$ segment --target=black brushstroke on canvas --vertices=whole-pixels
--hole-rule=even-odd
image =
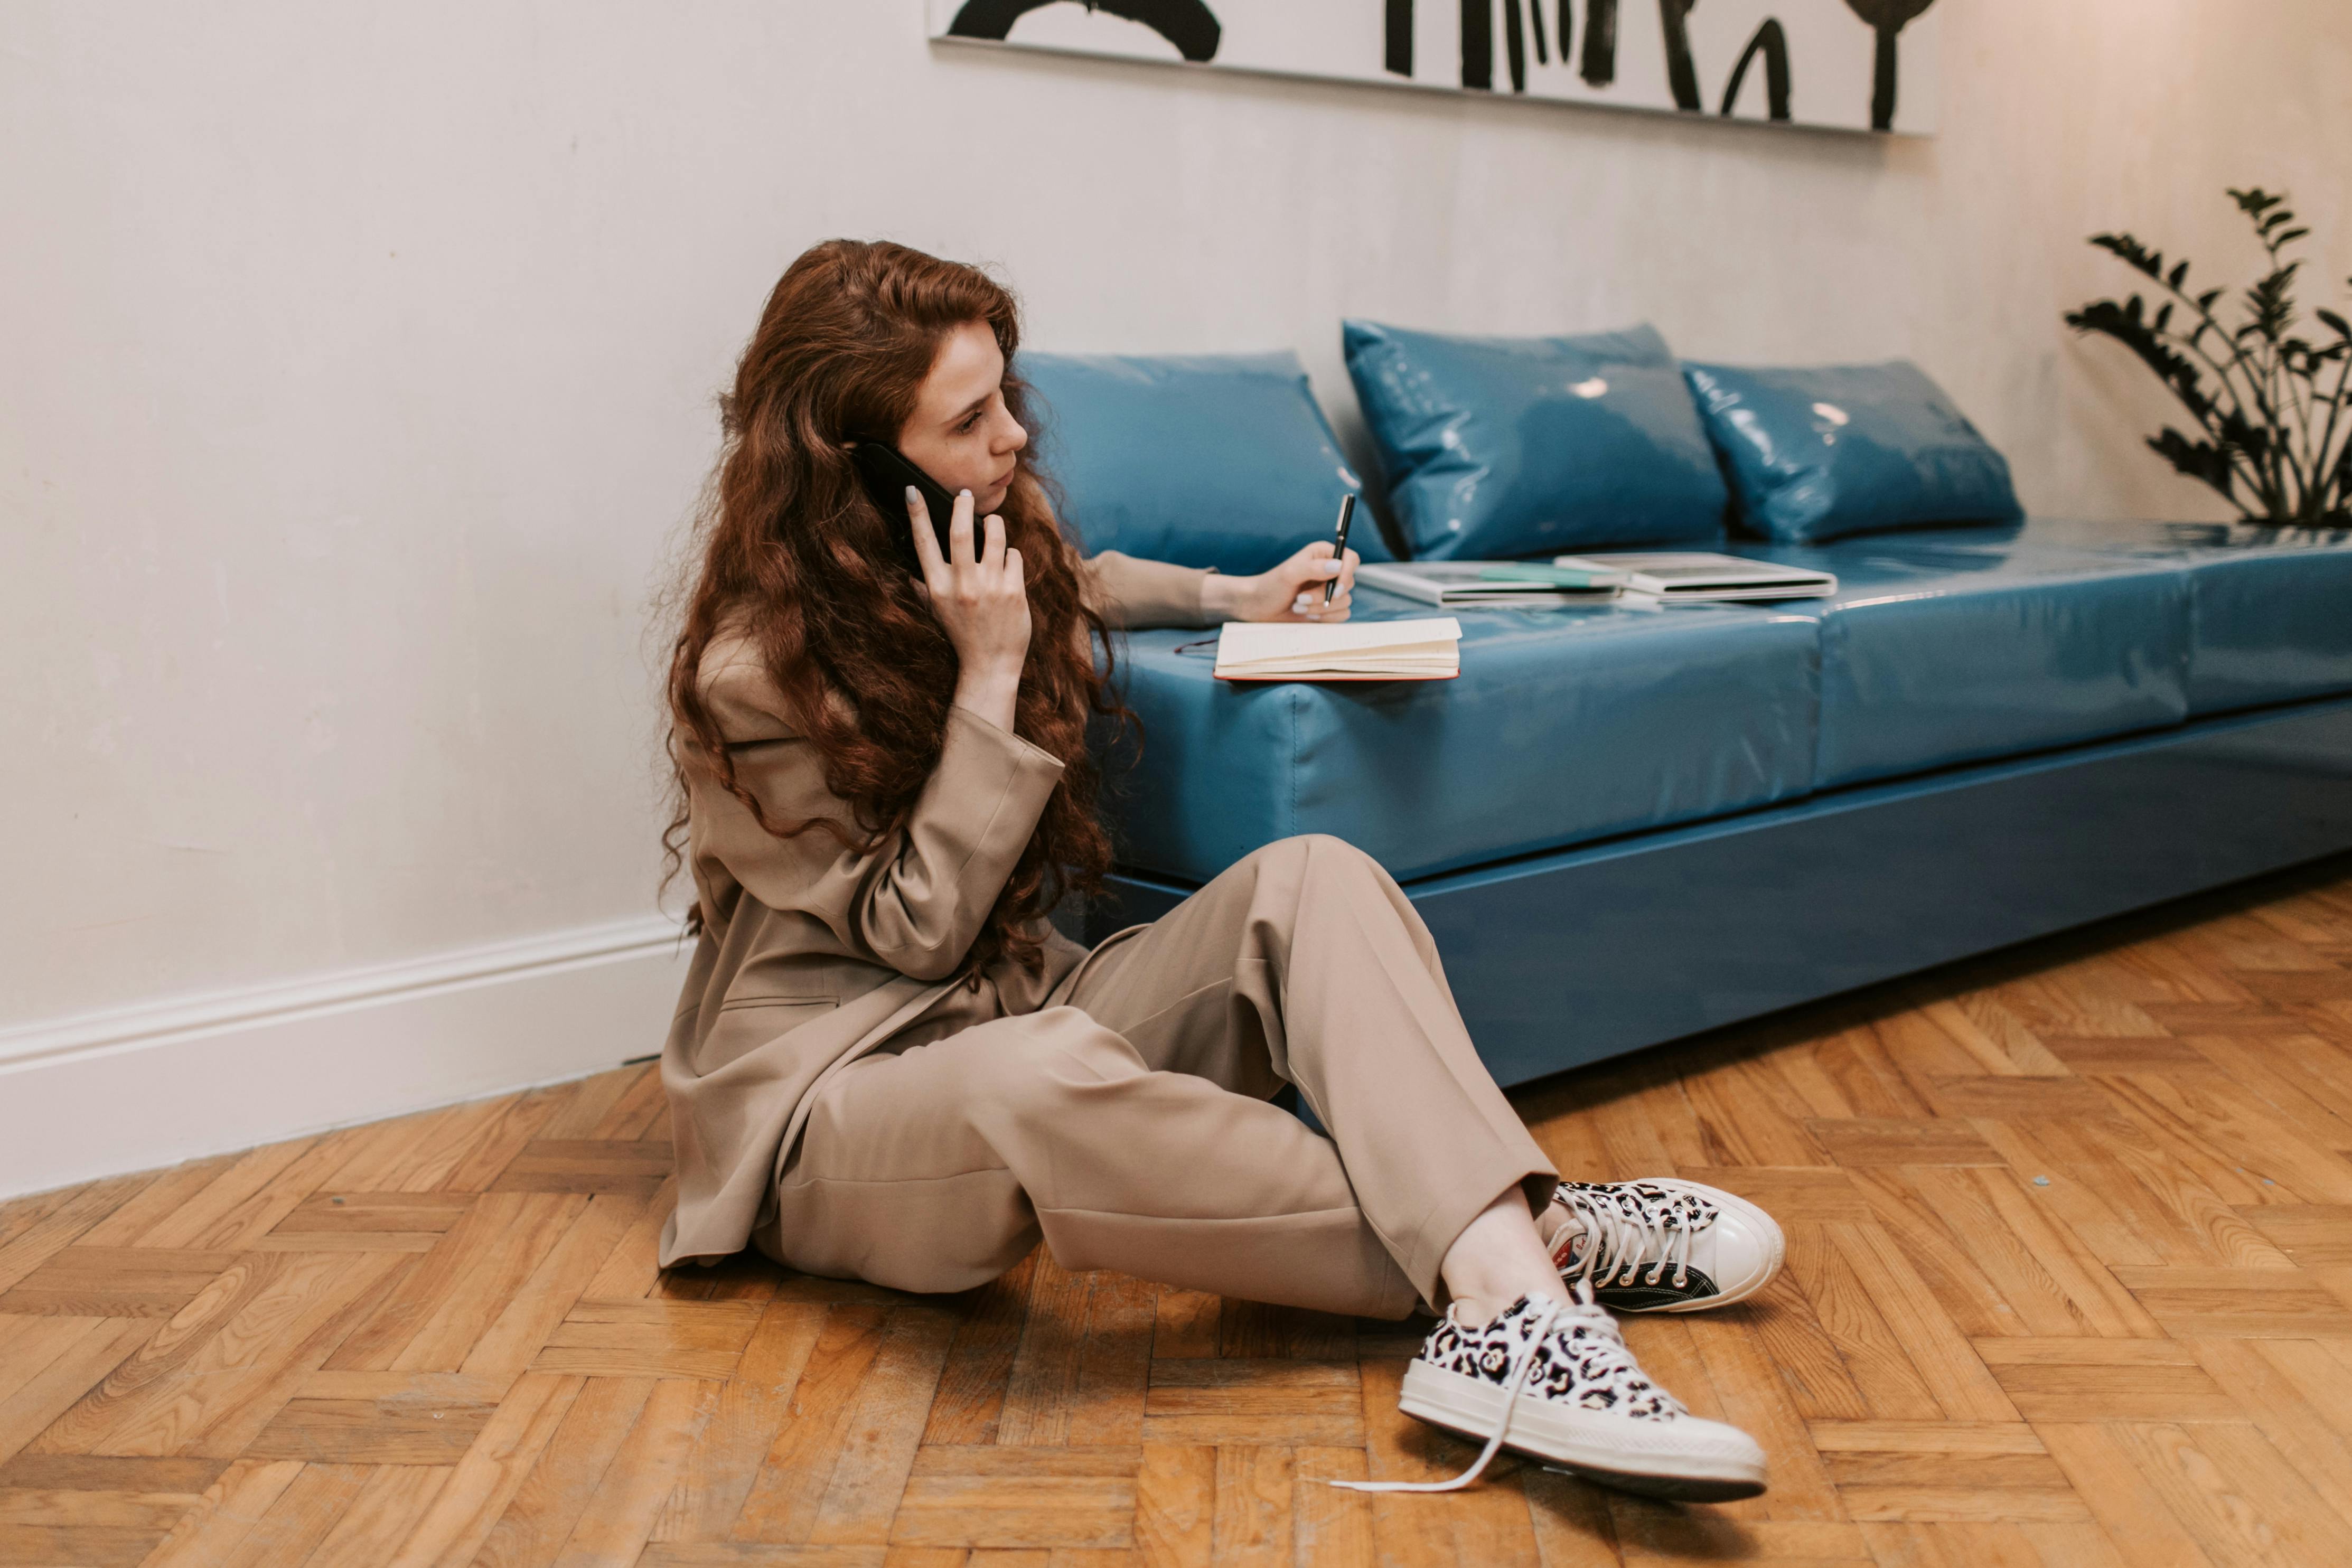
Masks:
[[[1221,39],[1221,26],[1202,0],[1076,0],[1082,5],[1151,26],[1190,59],[1212,59]],[[1875,130],[1892,130],[1897,94],[1898,34],[1931,7],[1936,0],[1846,0],[1847,6],[1876,33],[1871,123]],[[1749,40],[1727,79],[1717,113],[1730,117],[1751,65],[1763,60],[1768,118],[1778,122],[1790,120],[1792,70],[1786,32],[1778,17],[1766,17]],[[1699,0],[1658,0],[1669,87],[1678,111],[1705,111],[1686,21]],[[1462,87],[1475,90],[1494,90],[1493,0],[1459,0]],[[1588,87],[1607,88],[1615,81],[1618,0],[1589,0],[1579,70]],[[1537,64],[1551,63],[1541,0],[1504,0],[1507,63],[1513,92],[1527,91],[1527,31],[1531,24]],[[1059,0],[967,0],[948,29],[953,35],[1003,39],[1022,15]],[[1414,72],[1414,0],[1383,0],[1383,68],[1409,79]],[[1572,35],[1572,0],[1557,0],[1557,35],[1560,64],[1570,64]]]
[[[1494,68],[1491,0],[1460,0],[1462,86],[1475,90],[1492,90]],[[1531,20],[1537,64],[1549,64],[1550,57],[1539,0],[1503,0],[1506,57],[1513,92],[1523,94],[1527,89],[1527,30]],[[1412,0],[1386,0],[1386,68],[1398,74],[1411,75]],[[1565,64],[1569,21],[1568,0],[1560,0],[1562,60]]]
[[[1739,57],[1729,77],[1721,99],[1719,114],[1731,117],[1748,68],[1760,53],[1765,62],[1766,94],[1769,118],[1779,122],[1790,120],[1790,70],[1785,31],[1777,18],[1768,17],[1760,26]]]
[[[1385,17],[1384,68],[1391,73],[1409,78],[1412,76],[1414,57],[1413,23],[1414,0],[1385,0]]]
[[[1185,59],[1201,63],[1213,58],[1222,39],[1222,25],[1202,0],[1076,0],[1091,11],[1097,10],[1149,26],[1172,45]],[[966,0],[947,29],[951,36],[998,40],[1005,39],[1013,25],[1027,13],[1061,0]]]
[[[1678,111],[1700,112],[1702,105],[1695,62],[1688,39],[1686,19],[1697,0],[1659,0],[1660,21],[1664,43],[1669,86]]]
[[[1603,88],[1612,85],[1615,72],[1617,0],[1589,0],[1580,73],[1588,87]],[[1566,37],[1566,21],[1562,22],[1562,34]]]
[[[1849,8],[1876,33],[1871,123],[1875,131],[1892,130],[1896,107],[1898,65],[1897,37],[1906,25],[1927,10],[1935,0],[1845,0]]]
[[[1491,90],[1493,84],[1493,47],[1491,6],[1487,0],[1460,0],[1461,82],[1465,89]]]

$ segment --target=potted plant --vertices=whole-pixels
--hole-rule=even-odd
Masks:
[[[2195,439],[2168,425],[2146,443],[2180,472],[2210,486],[2251,520],[2307,527],[2352,525],[2352,324],[2336,311],[2319,308],[2311,314],[2333,339],[2315,343],[2303,333],[2293,289],[2303,261],[2285,253],[2310,232],[2297,224],[2284,196],[2257,188],[2228,192],[2253,225],[2269,261],[2266,273],[2239,296],[2234,326],[2217,314],[2225,288],[2188,293],[2189,261],[2172,263],[2128,234],[2101,234],[2089,240],[2154,280],[2165,298],[2151,315],[2142,296],[2093,301],[2063,318],[2077,332],[2104,334],[2132,349],[2196,419],[2205,439]]]

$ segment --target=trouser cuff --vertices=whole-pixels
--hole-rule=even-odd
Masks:
[[[1559,1182],[1557,1172],[1546,1166],[1528,1166],[1523,1155],[1500,1147],[1449,1187],[1413,1231],[1398,1260],[1422,1298],[1425,1309],[1441,1313],[1447,1299],[1439,1270],[1444,1258],[1468,1225],[1502,1195],[1517,1187],[1527,1197],[1531,1217],[1540,1214]]]

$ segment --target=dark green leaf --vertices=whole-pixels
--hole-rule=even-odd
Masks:
[[[2204,391],[2198,368],[2121,304],[2102,299],[2065,316],[2064,320],[2078,331],[2109,336],[2130,349],[2176,395],[2201,423],[2210,423],[2213,416],[2213,402]]]
[[[2090,243],[2096,247],[2105,249],[2150,277],[2160,276],[2160,259],[2129,234],[2111,234],[2094,236]]]
[[[2194,442],[2168,425],[2158,436],[2148,439],[2147,445],[2166,458],[2179,473],[2199,479],[2232,501],[2235,477],[2231,455],[2225,447],[2213,442]]]
[[[2271,270],[2236,294],[2235,321],[2224,322],[2213,313],[2231,293],[2219,286],[2187,298],[2190,265],[2120,231],[2094,236],[2091,243],[2150,278],[2194,312],[2175,333],[2176,302],[2158,298],[2153,311],[2143,294],[2095,301],[2063,317],[2075,332],[2110,337],[2131,350],[2193,416],[2202,434],[2167,428],[2147,443],[2178,471],[2204,482],[2237,504],[2236,486],[2249,486],[2242,510],[2267,515],[2286,506],[2284,473],[2315,476],[2296,520],[2352,528],[2352,439],[2340,443],[2319,430],[2352,411],[2345,373],[2352,368],[2352,313],[2315,308],[2309,314],[2333,336],[2322,345],[2297,332],[2296,286],[2302,263],[2284,253],[2313,232],[2298,222],[2285,194],[2255,187],[2230,189],[2230,197],[2249,219],[2266,252]]]

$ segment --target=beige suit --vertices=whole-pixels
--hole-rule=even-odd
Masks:
[[[1477,1060],[1454,1011],[1431,938],[1393,882],[1361,852],[1330,838],[1285,841],[1248,857],[1158,923],[1116,935],[1091,953],[1051,936],[1042,974],[1003,962],[953,978],[1060,777],[1060,761],[963,709],[951,709],[940,762],[904,829],[871,854],[852,852],[821,831],[778,840],[709,779],[690,778],[688,857],[706,923],[662,1061],[678,1158],[678,1204],[662,1238],[661,1262],[733,1253],[750,1242],[794,1268],[918,1291],[958,1291],[993,1278],[1043,1237],[1066,1268],[1116,1268],[1169,1283],[1339,1312],[1395,1316],[1439,1299],[1437,1263],[1467,1220],[1516,1184],[1539,1207],[1553,1174]],[[700,685],[745,784],[777,819],[847,815],[772,684],[744,643],[722,639],[706,653]],[[1106,554],[1089,562],[1097,603],[1117,624],[1201,624],[1199,572]],[[1332,1134],[1329,1139],[1264,1101],[1293,1082]]]

